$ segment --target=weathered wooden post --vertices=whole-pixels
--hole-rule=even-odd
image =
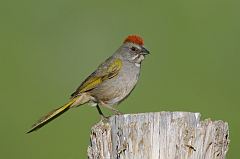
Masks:
[[[224,159],[228,150],[229,136],[228,123],[221,121],[212,121],[208,119],[200,121],[200,113],[180,112],[157,112],[155,113],[129,114],[116,116],[112,116],[107,123],[101,121],[92,127],[90,138],[90,144],[88,148],[88,158],[91,159]]]

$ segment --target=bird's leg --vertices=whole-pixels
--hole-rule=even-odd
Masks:
[[[103,121],[104,120],[108,119],[109,118],[105,116],[102,112],[98,104],[97,103],[96,107],[98,111],[98,112],[100,115]]]
[[[102,106],[109,109],[114,112],[114,114],[118,115],[122,115],[124,113],[122,113],[118,110],[114,108],[113,107],[103,103],[101,103]]]

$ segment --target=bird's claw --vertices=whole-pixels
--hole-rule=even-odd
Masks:
[[[101,121],[104,122],[109,122],[110,116],[101,115]]]
[[[114,111],[114,114],[117,115],[122,115],[125,114],[119,111]]]

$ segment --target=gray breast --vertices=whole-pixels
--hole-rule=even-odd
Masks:
[[[118,75],[112,78],[105,81],[91,92],[91,93],[97,100],[109,105],[112,105],[117,104],[123,100],[129,95],[135,86],[138,80],[140,72],[140,67],[137,67],[134,63],[126,62],[128,63],[123,63],[123,66]]]

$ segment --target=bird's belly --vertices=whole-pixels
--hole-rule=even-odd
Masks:
[[[132,73],[131,71],[129,75],[125,72],[121,72],[116,76],[110,79],[105,81],[99,86],[93,90],[92,89],[92,94],[98,102],[102,102],[105,104],[109,105],[113,105],[117,104],[126,98],[131,92],[134,88],[138,80],[139,75],[139,71],[135,71],[135,69]]]

